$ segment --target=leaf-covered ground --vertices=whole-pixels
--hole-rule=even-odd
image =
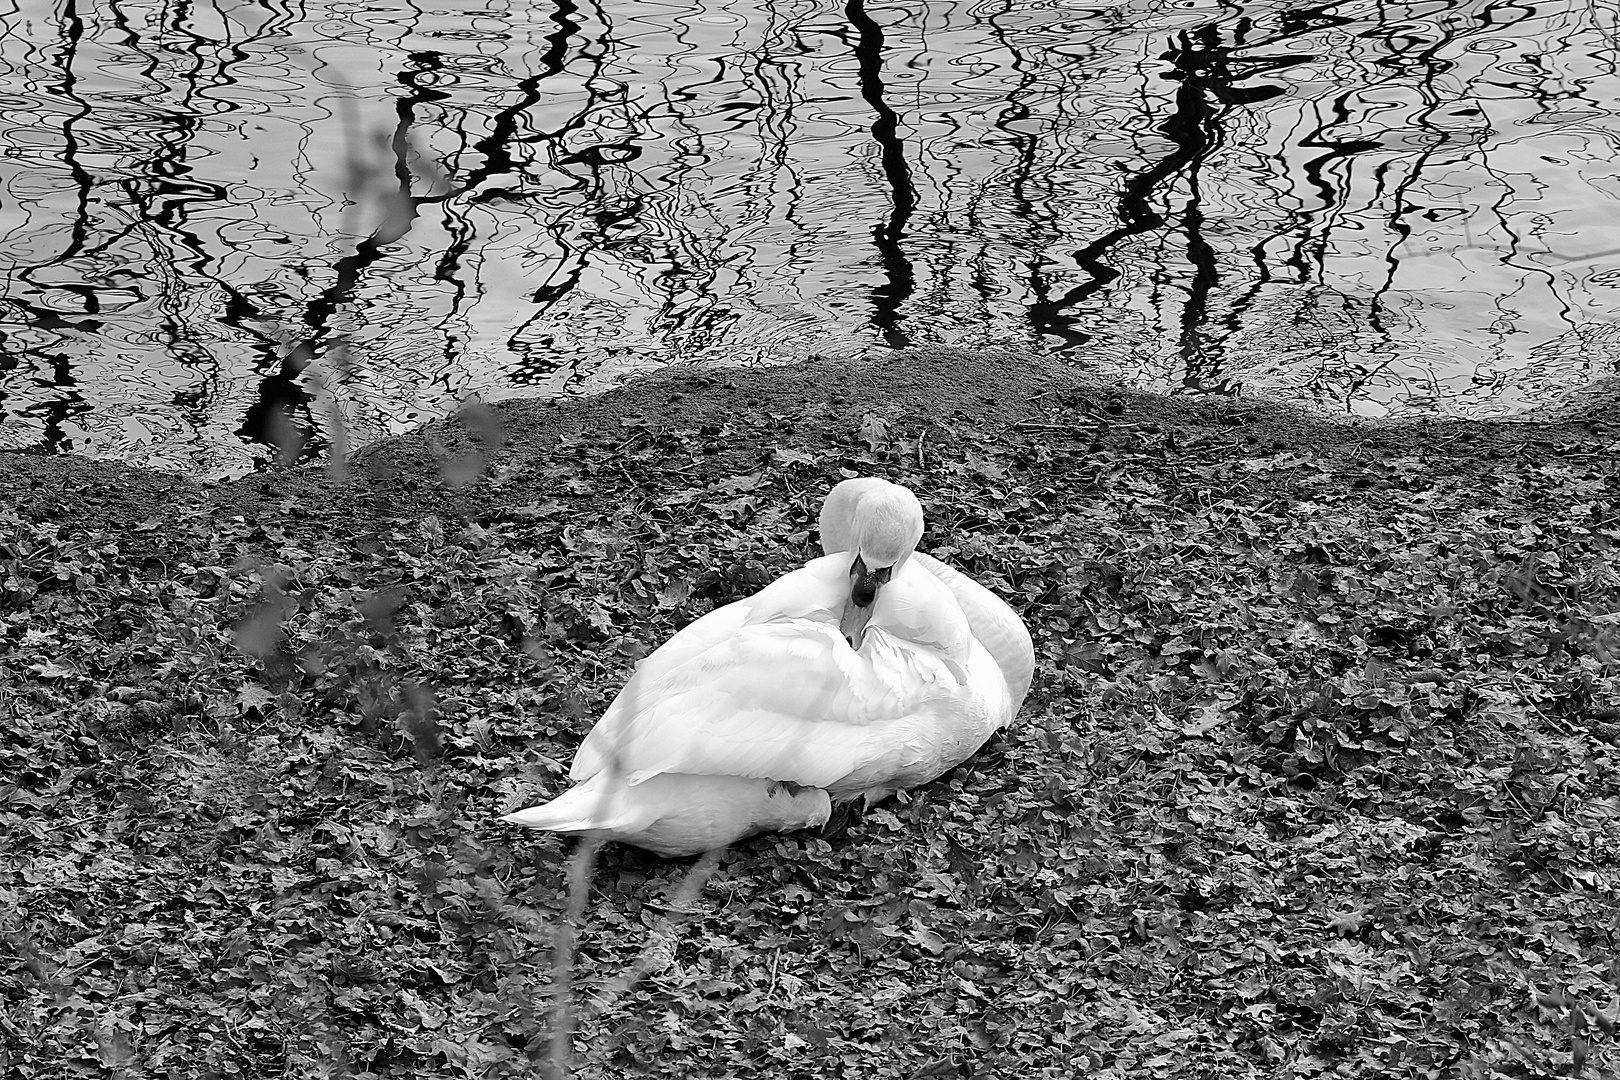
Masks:
[[[942,355],[893,364],[651,382],[595,403],[477,409],[422,436],[371,449],[346,470],[279,473],[219,487],[62,459],[0,458],[0,544],[0,1035],[5,1075],[519,1077],[553,1066],[555,952],[568,899],[568,844],[492,820],[560,789],[571,750],[640,656],[704,611],[744,595],[813,554],[818,499],[840,475],[877,472],[915,487],[931,516],[925,547],[970,571],[1021,609],[1037,641],[1038,680],[1016,725],[955,772],[830,833],[759,837],[697,867],[609,847],[599,861],[572,966],[573,1073],[587,1077],[1596,1077],[1616,1075],[1620,849],[1620,423],[1336,426],[1246,404],[1177,402],[1107,392],[1000,359]]]

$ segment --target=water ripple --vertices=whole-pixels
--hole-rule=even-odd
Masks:
[[[470,394],[582,394],[659,365],[776,363],[904,343],[1010,344],[1056,351],[1099,373],[1162,391],[1275,394],[1346,413],[1506,414],[1620,369],[1610,330],[1620,300],[1615,15],[1601,4],[1454,0],[1405,5],[1023,0],[952,4],[628,0],[617,5],[321,0],[292,9],[266,0],[180,10],[146,0],[92,0],[69,16],[43,6],[25,11],[37,33],[0,38],[0,230],[8,257],[0,303],[0,448],[42,446],[229,474],[270,456],[266,442],[297,430],[315,453],[338,421],[351,444],[415,424]]]

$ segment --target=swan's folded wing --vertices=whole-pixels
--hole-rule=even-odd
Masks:
[[[728,639],[654,680],[633,680],[581,746],[570,775],[576,780],[588,779],[613,759],[631,784],[665,772],[770,778],[821,788],[851,774],[871,752],[871,741],[885,726],[961,689],[954,666],[914,649],[902,648],[881,665],[849,649],[834,627],[810,620],[783,621],[742,627]]]
[[[781,576],[756,594],[713,610],[687,625],[638,664],[633,680],[641,683],[642,690],[732,637],[744,626],[782,619],[806,619],[836,623],[837,616],[834,610],[840,599],[838,585],[845,575],[834,565],[823,559]]]

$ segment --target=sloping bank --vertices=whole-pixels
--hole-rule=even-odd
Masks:
[[[931,514],[925,546],[970,570],[1021,608],[1036,638],[1039,679],[1016,726],[962,768],[831,836],[762,837],[732,851],[689,914],[673,898],[683,869],[627,850],[607,854],[580,941],[576,1072],[613,1077],[655,1062],[665,1076],[1063,1076],[1261,1076],[1600,1075],[1613,1072],[1620,792],[1619,414],[1597,398],[1549,422],[1333,423],[1260,402],[1161,398],[1092,386],[1018,356],[923,351],[896,360],[741,373],[674,372],[586,402],[503,404],[367,448],[344,469],[283,471],[218,486],[74,459],[1,456],[0,533],[0,929],[9,943],[0,1066],[41,1077],[99,1065],[183,1076],[334,1069],[385,1076],[527,1075],[546,1055],[552,936],[566,893],[559,843],[491,827],[493,815],[558,786],[570,751],[637,657],[705,610],[745,594],[810,554],[816,502],[840,471],[883,473],[914,486]]]
[[[1341,463],[1353,474],[1355,462],[1393,454],[1422,453],[1436,478],[1477,476],[1505,457],[1536,464],[1550,456],[1614,452],[1620,439],[1620,379],[1574,395],[1564,407],[1536,410],[1507,421],[1427,420],[1388,422],[1323,417],[1264,400],[1158,396],[1092,383],[1065,368],[1017,353],[917,349],[878,360],[817,362],[801,367],[727,371],[676,368],[591,399],[556,402],[514,401],[429,425],[421,432],[368,445],[345,470],[285,470],[218,485],[197,486],[176,475],[73,458],[0,453],[0,502],[44,519],[71,507],[73,518],[103,516],[108,524],[133,523],[172,505],[213,505],[222,515],[256,515],[291,499],[310,512],[333,503],[347,515],[474,514],[569,488],[562,471],[581,445],[611,448],[617,435],[640,430],[689,435],[687,449],[702,449],[707,460],[672,470],[706,477],[752,470],[776,447],[834,451],[863,443],[862,426],[870,416],[898,428],[896,438],[925,437],[931,426],[994,435],[1008,447],[1097,442],[1096,449],[1158,441],[1168,455],[1207,460],[1210,445],[1297,451]],[[868,454],[876,464],[902,464],[892,452]]]

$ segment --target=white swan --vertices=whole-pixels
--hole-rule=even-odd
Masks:
[[[898,790],[926,783],[971,756],[992,734],[1010,723],[1031,683],[1034,653],[1026,627],[1006,603],[970,578],[914,549],[924,528],[921,506],[908,489],[878,478],[858,478],[837,484],[824,503],[820,523],[824,555],[779,578],[756,594],[702,616],[637,665],[635,674],[581,744],[569,774],[578,785],[545,804],[508,814],[501,820],[538,829],[623,841],[666,856],[695,854],[761,832],[797,829],[826,823],[833,803],[863,797],[869,804]]]

